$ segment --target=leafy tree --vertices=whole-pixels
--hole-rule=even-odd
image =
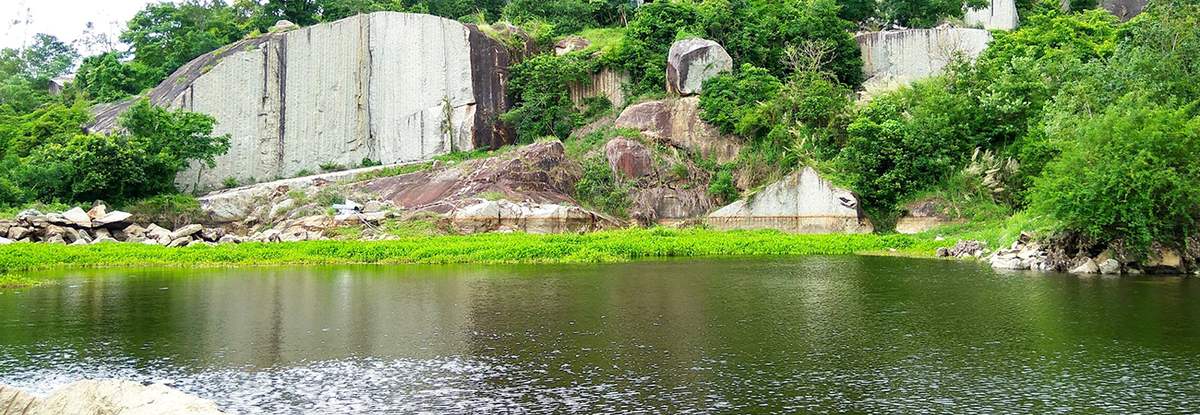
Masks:
[[[665,76],[667,55],[673,42],[682,37],[702,35],[703,29],[697,7],[693,4],[669,1],[661,1],[643,5],[639,8],[636,16],[627,27],[623,41],[615,60],[629,72],[636,92],[642,93],[660,91],[665,87],[666,81]]]
[[[622,23],[621,19],[629,9],[629,2],[624,0],[510,0],[503,10],[503,16],[512,21],[520,23],[535,21],[542,21],[553,25],[553,34],[561,34],[572,33],[588,27],[599,27]]]
[[[762,124],[762,107],[764,103],[775,98],[783,84],[767,70],[745,63],[736,74],[721,74],[705,81],[700,99],[701,118],[727,134],[738,133],[751,137]]]
[[[174,191],[174,178],[193,161],[212,165],[216,157],[229,149],[229,136],[211,136],[214,120],[206,115],[184,111],[170,111],[150,105],[148,101],[142,100],[132,106],[119,120],[123,131],[115,134],[96,134],[76,133],[63,142],[51,141],[32,149],[15,172],[16,179],[29,196],[41,200],[90,201],[100,199],[122,202]]]
[[[555,136],[566,139],[579,120],[579,114],[570,98],[569,84],[579,82],[590,82],[591,64],[580,52],[563,56],[539,55],[519,63],[510,69],[509,92],[515,99],[515,108],[502,116],[502,120],[511,124],[516,128],[519,141],[529,143],[542,136]]]
[[[1194,105],[1182,108],[1165,108],[1131,97],[1093,117],[1084,119],[1061,131],[1062,155],[1048,165],[1044,174],[1037,182],[1032,195],[1034,209],[1050,215],[1062,222],[1067,229],[1079,232],[1099,242],[1122,240],[1134,248],[1146,249],[1153,241],[1178,242],[1196,233],[1200,217],[1200,164],[1194,161],[1200,151],[1200,119]]]
[[[879,3],[880,12],[885,20],[906,27],[930,28],[936,25],[946,17],[962,17],[964,8],[969,7],[977,8],[987,6],[987,1],[983,0],[886,0]]]
[[[37,87],[44,88],[49,80],[66,73],[74,66],[75,61],[79,56],[78,52],[72,47],[53,36],[44,34],[36,34],[33,44],[20,51],[20,60],[23,66],[22,71],[23,75]]]
[[[275,24],[279,20],[287,20],[301,26],[308,26],[321,21],[321,9],[322,5],[320,0],[266,0],[258,11],[256,18],[260,29],[265,29]]]
[[[49,80],[66,72],[72,67],[78,55],[74,49],[52,36],[41,34],[37,34],[32,45],[22,49],[0,49],[0,113],[5,111],[15,114],[23,114],[34,110],[50,99],[47,93]]]
[[[163,2],[150,4],[140,11],[128,22],[126,30],[120,35],[120,40],[130,45],[134,53],[133,63],[134,69],[141,76],[140,87],[154,86],[184,64],[203,54],[240,39],[251,30],[249,17],[241,10],[230,6],[220,0],[185,0],[179,3]],[[279,6],[278,1],[271,1],[265,7]]]
[[[847,144],[835,160],[854,189],[859,192],[868,211],[878,218],[886,218],[894,214],[897,202],[938,182],[963,163],[974,148],[980,144],[980,139],[970,128],[969,119],[976,110],[965,97],[947,92],[943,82],[935,79],[875,98],[854,117],[847,130]]]
[[[87,96],[100,102],[112,102],[140,92],[138,76],[132,67],[121,62],[119,52],[107,52],[86,58],[82,62],[75,78],[76,87],[87,94]]]

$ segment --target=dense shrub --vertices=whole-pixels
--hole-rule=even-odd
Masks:
[[[515,108],[500,118],[516,128],[519,142],[530,143],[543,136],[554,136],[565,139],[581,118],[570,98],[569,85],[574,82],[589,82],[593,64],[581,52],[564,56],[546,55],[539,55],[513,66],[510,71],[509,93],[514,97]]]
[[[170,111],[150,105],[148,101],[142,100],[132,106],[119,120],[122,132],[115,134],[87,134],[79,132],[80,123],[58,125],[65,130],[74,127],[77,133],[52,135],[54,140],[43,141],[31,148],[12,174],[29,196],[37,200],[90,201],[101,199],[119,202],[175,191],[174,178],[193,161],[211,165],[216,155],[225,153],[229,146],[229,136],[211,136],[214,120],[206,115],[184,111]]]
[[[198,221],[204,216],[197,199],[189,195],[170,193],[146,198],[126,207],[129,212],[134,215],[133,219],[140,223],[153,223],[173,229]]]
[[[760,107],[767,101],[774,99],[782,87],[782,83],[765,69],[748,64],[743,64],[736,74],[721,74],[705,81],[700,99],[701,118],[727,134],[740,133],[749,136],[759,125],[762,111]]]
[[[90,98],[100,102],[110,102],[119,100],[139,92],[141,88],[139,76],[131,66],[120,62],[121,53],[117,52],[108,52],[102,54],[89,57],[83,60],[77,72],[75,80],[76,87]]]
[[[980,143],[968,122],[975,110],[966,98],[946,92],[944,83],[934,80],[875,98],[855,116],[849,126],[846,146],[841,152],[837,160],[842,172],[851,182],[852,187],[861,194],[865,207],[874,215],[884,217],[894,213],[897,202],[940,181],[962,164]]]
[[[885,0],[880,3],[880,13],[886,21],[893,22],[905,27],[914,27],[927,28],[935,26],[945,18],[950,17],[957,17],[962,18],[964,7],[983,7],[988,5],[988,1],[983,0]]]
[[[574,197],[583,205],[620,217],[625,217],[631,203],[629,199],[629,184],[623,183],[614,175],[607,162],[603,157],[592,157],[583,162],[583,176],[576,184]]]
[[[1037,182],[1032,195],[1034,208],[1059,220],[1068,229],[1080,232],[1100,242],[1120,240],[1135,248],[1147,248],[1152,241],[1178,242],[1195,233],[1200,215],[1200,163],[1196,163],[1196,155],[1200,153],[1200,119],[1194,106],[1177,109],[1165,108],[1135,100],[1127,100],[1092,118],[1082,120],[1063,131],[1061,157],[1049,163],[1044,174]]]
[[[843,85],[858,86],[862,81],[862,62],[859,48],[852,35],[855,25],[838,17],[839,6],[834,0],[749,0],[745,2],[731,2],[727,9],[704,14],[710,20],[703,22],[710,37],[722,44],[737,63],[748,63],[770,70],[773,75],[782,79],[797,69],[795,64],[798,57],[793,51],[798,51],[808,59],[816,61],[807,70],[831,72]],[[725,27],[722,32],[714,27]]]
[[[623,23],[621,19],[630,11],[630,2],[623,0],[510,0],[503,10],[503,16],[507,19],[519,23],[538,21],[549,23],[552,27],[551,32],[556,35],[561,34],[573,33],[585,28],[604,26]]]
[[[661,1],[646,4],[639,8],[635,17],[629,24],[622,43],[615,58],[629,72],[636,92],[641,93],[662,91],[665,86],[665,71],[668,51],[675,40],[690,36],[703,36],[703,32],[697,8],[694,4],[674,1]]]

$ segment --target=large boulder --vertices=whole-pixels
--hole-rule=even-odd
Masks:
[[[741,200],[722,208],[708,216],[705,221],[711,227],[723,230],[746,229],[775,229],[792,233],[868,233],[873,231],[873,227],[859,206],[857,198],[849,191],[835,187],[810,167],[805,167],[780,181],[770,185],[749,199]]]
[[[1101,6],[1116,16],[1122,21],[1127,21],[1143,12],[1148,4],[1149,0],[1102,0]]]
[[[699,97],[685,97],[685,98],[651,101],[629,106],[620,115],[615,123],[615,127],[639,130],[644,137],[698,154],[703,157],[716,159],[719,163],[728,163],[736,160],[742,144],[741,140],[735,136],[724,134],[699,118]]]
[[[480,199],[475,203],[456,208],[446,215],[447,220],[456,231],[464,233],[498,232],[520,232],[538,234],[593,231],[618,226],[618,222],[601,215],[576,206],[553,204],[521,203],[504,200],[488,201]]]
[[[653,159],[651,153],[642,143],[632,140],[621,138],[614,138],[605,145],[605,153],[611,170],[616,174],[635,179],[651,173],[653,166]]]
[[[1018,12],[1014,0],[990,0],[988,5],[979,9],[968,9],[965,14],[964,20],[967,25],[980,27],[987,30],[1015,30],[1019,23]]]
[[[986,30],[946,27],[861,33],[855,37],[862,55],[864,66],[864,88],[868,94],[890,89],[941,73],[945,66],[959,56],[974,59],[985,49],[992,39],[991,33]]]
[[[576,204],[571,195],[582,173],[581,166],[568,159],[561,141],[536,143],[497,157],[470,161],[448,168],[437,168],[414,173],[377,179],[357,184],[356,188],[376,196],[379,200],[389,202],[400,209],[426,211],[443,214],[467,204],[474,204],[477,197],[482,194],[500,195],[505,199],[532,203],[572,205]]]
[[[185,415],[218,415],[222,413],[212,401],[187,394],[161,384],[145,386],[134,382],[118,380],[85,380],[75,382],[56,390],[46,397],[41,399],[13,388],[0,386],[0,415],[57,415],[61,414],[94,415],[155,415],[162,414]]]
[[[668,52],[667,73],[667,92],[686,96],[699,94],[702,90],[702,86],[704,81],[722,72],[732,71],[734,61],[721,45],[713,41],[699,38],[691,38],[678,41],[673,44]]]
[[[450,151],[497,147],[514,141],[512,131],[497,120],[510,107],[505,88],[512,56],[507,46],[471,25],[430,15],[389,12],[376,12],[293,30],[274,32],[236,42],[199,57],[179,69],[146,95],[156,105],[205,113],[216,118],[215,134],[230,134],[231,147],[227,154],[217,157],[215,169],[197,163],[177,177],[177,184],[186,188],[216,188],[228,177],[243,183],[256,183],[279,177],[292,177],[305,170],[314,171],[322,162],[351,166],[368,159],[388,164],[427,159]],[[132,101],[96,107],[93,131],[114,130],[117,118]]]

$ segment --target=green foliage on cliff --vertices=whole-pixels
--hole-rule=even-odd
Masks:
[[[570,84],[589,82],[594,63],[581,53],[574,53],[563,56],[539,55],[521,62],[510,69],[509,94],[515,98],[515,108],[501,116],[502,120],[513,125],[517,131],[519,143],[531,143],[542,136],[553,136],[565,139],[579,122],[581,117],[570,97]]]
[[[118,52],[108,52],[83,59],[75,79],[75,87],[89,98],[99,102],[113,102],[138,93],[143,87],[144,81],[132,66],[122,63],[120,59],[122,54]]]
[[[574,197],[583,205],[618,217],[626,217],[631,203],[629,197],[630,185],[614,174],[604,156],[594,156],[583,161],[583,175],[576,184]]]
[[[574,33],[586,28],[592,28],[623,24],[626,16],[632,12],[631,3],[626,0],[509,0],[503,9],[503,17],[516,23],[543,22],[551,25],[550,31],[552,35]]]
[[[700,99],[701,118],[727,134],[737,133],[746,136],[752,136],[761,123],[762,111],[760,107],[777,95],[783,84],[767,70],[748,64],[743,64],[736,74],[721,74],[705,81]]]
[[[1126,100],[1108,108],[1102,113],[1076,121],[1061,144],[1063,154],[1049,164],[1033,190],[1034,208],[1060,220],[1065,227],[1100,241],[1123,240],[1131,247],[1145,249],[1154,241],[1178,241],[1195,234],[1200,223],[1200,165],[1196,159],[1200,152],[1200,109],[1194,104],[1181,108],[1164,108],[1150,103]]]

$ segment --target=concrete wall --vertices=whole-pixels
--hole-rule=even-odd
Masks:
[[[1014,0],[990,0],[989,6],[979,9],[966,10],[964,20],[967,25],[979,27],[989,30],[1013,30],[1018,26],[1019,22],[1018,14]]]
[[[356,166],[365,158],[390,164],[426,159],[452,151],[497,146],[511,142],[513,134],[496,120],[508,107],[504,89],[510,57],[505,46],[456,21],[428,15],[380,12],[238,42],[190,62],[148,94],[154,104],[206,113],[217,119],[215,134],[231,134],[231,151],[217,158],[216,168],[194,165],[177,178],[177,184],[186,190],[216,188],[228,176],[246,184],[293,176],[302,171],[316,172],[323,163]],[[94,130],[111,130],[125,105],[97,107]]]
[[[957,56],[974,59],[985,49],[992,39],[990,32],[980,29],[946,28],[920,29],[863,33],[856,36],[864,62],[864,87],[868,92],[886,89],[916,81],[940,73],[943,68]]]

